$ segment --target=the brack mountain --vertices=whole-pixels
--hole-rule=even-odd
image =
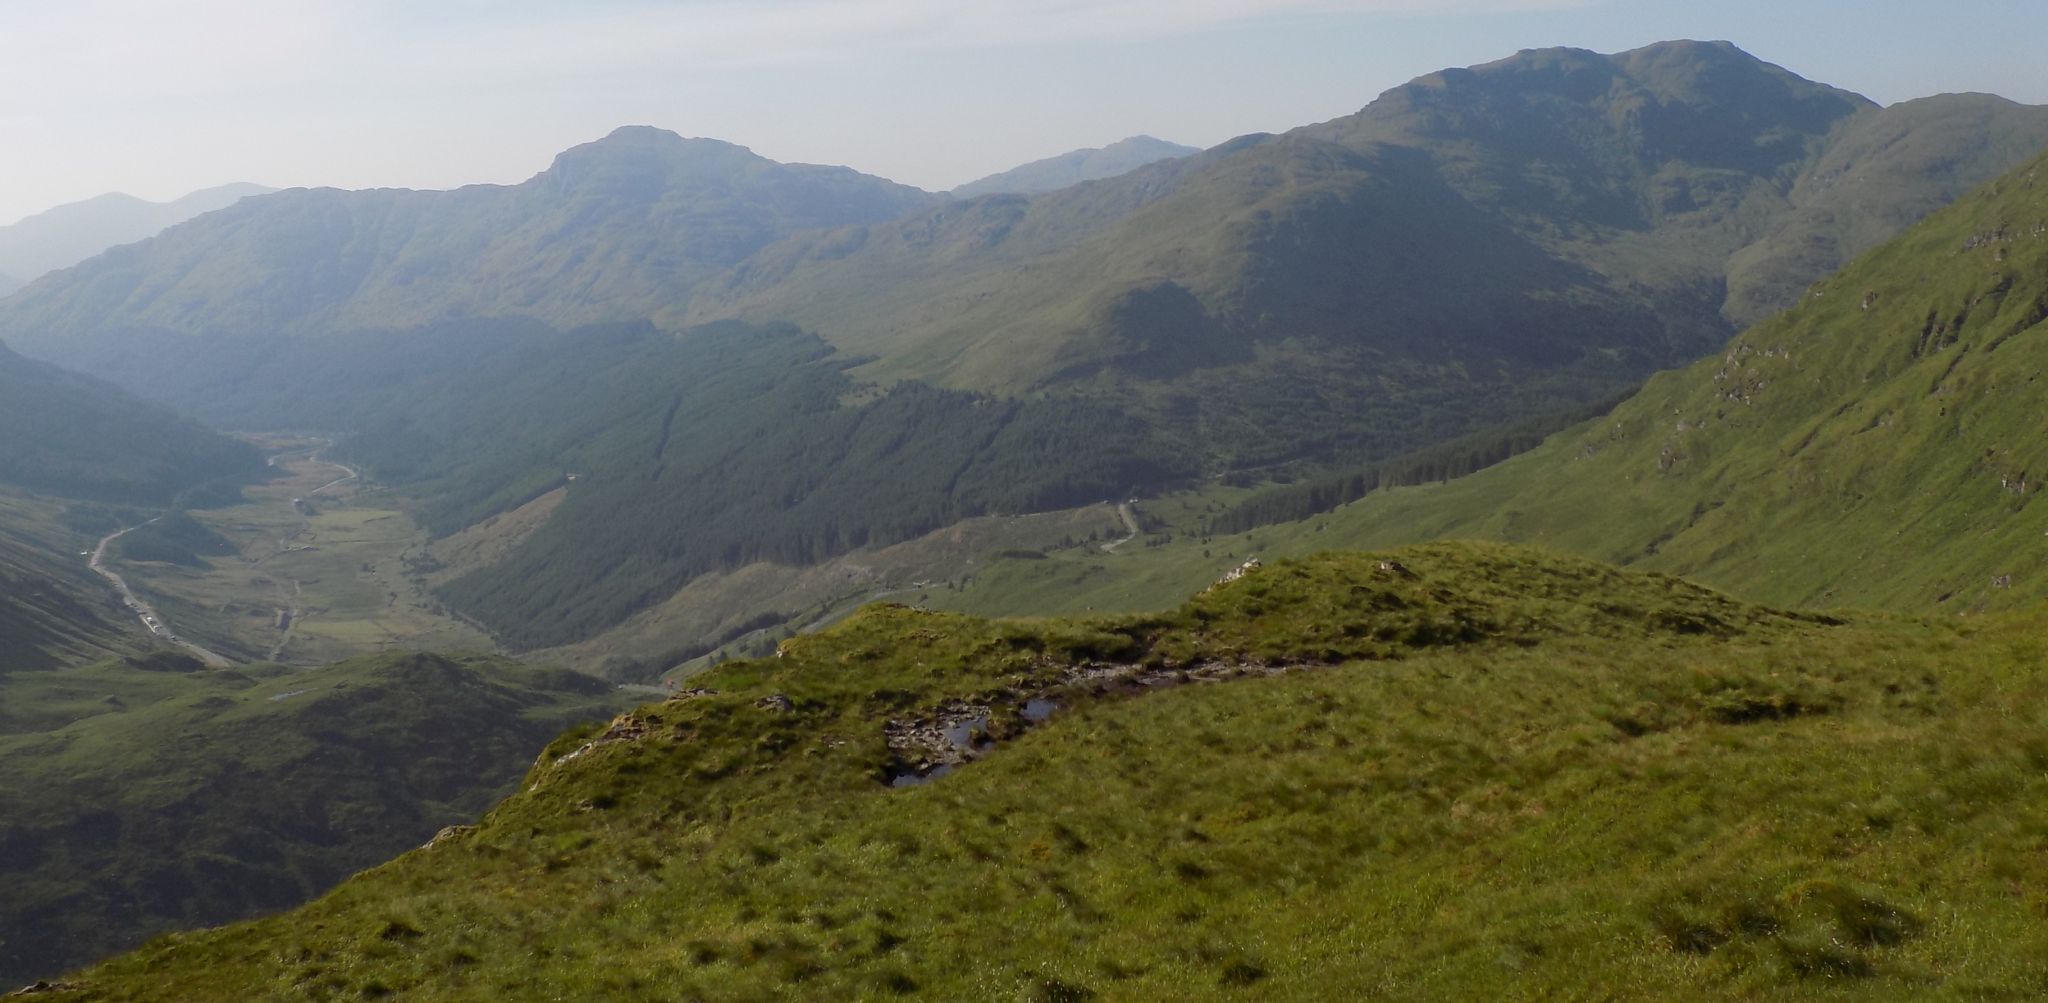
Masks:
[[[1199,154],[1200,149],[1141,135],[1124,139],[1104,147],[1078,150],[1025,164],[957,187],[948,193],[956,199],[998,194],[1032,194],[1055,191],[1085,182],[1115,177],[1151,163]]]
[[[1394,373],[1403,392],[1425,387],[1483,399],[1571,373],[1602,383],[1601,364],[1636,373],[1704,352],[1870,243],[2048,144],[2048,110],[1959,95],[1889,110],[1760,62],[1725,44],[1672,43],[1610,57],[1570,49],[1528,52],[1492,65],[1433,74],[1393,90],[1354,116],[1276,137],[1248,137],[1198,158],[1145,168],[1117,180],[1029,200],[993,198],[942,208],[901,224],[793,239],[756,257],[720,287],[699,293],[690,317],[782,318],[813,328],[850,351],[880,355],[875,371],[994,391],[1059,386],[1100,376],[1144,382],[1164,369],[1221,368],[1254,353],[1264,361],[1309,356],[1284,382],[1297,388],[1336,359],[1360,384]],[[1239,366],[1236,385],[1257,384],[1258,367]]]
[[[148,238],[171,226],[233,204],[246,197],[268,193],[275,189],[249,183],[236,183],[198,191],[168,202],[153,202],[117,192],[50,209],[0,228],[0,296],[12,291],[5,276],[11,276],[17,284],[78,263],[109,248]]]
[[[840,169],[779,166],[727,145],[632,129],[571,152],[526,185],[441,192],[289,192],[249,201],[41,281],[0,306],[0,332],[31,351],[79,364],[237,427],[325,427],[348,433],[371,471],[431,498],[423,513],[445,534],[563,487],[567,499],[546,524],[442,588],[443,596],[518,647],[560,644],[612,626],[705,573],[760,562],[806,563],[916,536],[969,516],[1015,514],[1167,489],[1225,473],[1247,478],[1395,457],[1456,438],[1550,426],[1722,345],[1742,318],[1789,301],[1851,253],[2048,143],[2048,110],[1965,94],[1883,108],[1715,43],[1669,43],[1617,55],[1549,49],[1414,80],[1343,120],[1257,137],[1051,193],[948,201]],[[593,320],[632,321],[594,339],[547,330]]]

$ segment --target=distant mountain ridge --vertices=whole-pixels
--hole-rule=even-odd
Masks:
[[[643,318],[686,299],[689,287],[792,231],[890,219],[936,202],[937,196],[843,168],[778,164],[733,144],[629,126],[560,154],[548,169],[518,186],[475,185],[451,191],[294,189],[193,221],[149,242],[107,254],[84,272],[55,277],[20,292],[10,342],[54,346],[69,333],[139,328],[217,334],[268,334],[406,327],[472,316],[530,316],[561,325]]]
[[[1032,162],[961,185],[947,194],[957,199],[997,194],[1034,194],[1058,190],[1075,184],[1118,176],[1155,162],[1189,156],[1201,152],[1200,148],[1174,143],[1141,134],[1100,148],[1087,148]]]
[[[117,192],[47,210],[0,228],[0,296],[42,275],[77,264],[109,248],[152,237],[167,228],[200,215],[232,205],[243,198],[277,190],[266,186],[243,182],[200,190],[168,202],[153,202]]]

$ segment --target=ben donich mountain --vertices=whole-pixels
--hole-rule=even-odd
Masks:
[[[948,193],[955,199],[997,194],[1031,194],[1055,191],[1085,182],[1119,176],[1151,163],[1199,154],[1200,149],[1141,135],[1124,139],[1105,147],[1079,150],[1033,162],[959,186]]]
[[[198,191],[169,202],[151,202],[124,194],[114,193],[54,208],[0,228],[0,295],[5,295],[24,282],[81,262],[107,249],[151,237],[169,227],[209,212],[230,206],[246,197],[268,193],[275,189],[248,183],[237,183]]]

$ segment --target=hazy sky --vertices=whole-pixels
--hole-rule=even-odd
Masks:
[[[631,123],[739,142],[778,160],[841,164],[937,190],[1035,158],[1143,132],[1198,146],[1351,113],[1390,86],[1439,67],[1487,62],[1526,47],[1573,45],[1609,52],[1674,37],[1726,39],[1796,72],[1889,102],[1945,91],[1981,90],[2048,104],[2048,76],[2037,50],[2048,41],[2048,0],[668,0],[0,0],[0,224],[55,204],[116,190],[158,200],[234,179],[281,185],[448,187],[471,182],[517,182],[546,167],[555,152]]]

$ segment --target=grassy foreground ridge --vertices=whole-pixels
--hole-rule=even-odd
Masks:
[[[996,621],[880,605],[765,660],[730,664],[697,679],[698,690],[561,737],[543,753],[518,793],[466,828],[355,878],[312,906],[250,924],[167,938],[71,978],[50,1000],[851,999],[1729,998],[2032,998],[2048,990],[2048,684],[2038,671],[2048,614],[2038,609],[1966,620],[1814,616],[1749,605],[1677,580],[1501,544],[1436,544],[1376,555],[1327,555],[1266,565],[1163,614],[1087,621]],[[955,759],[954,769],[905,789],[884,780]]]

